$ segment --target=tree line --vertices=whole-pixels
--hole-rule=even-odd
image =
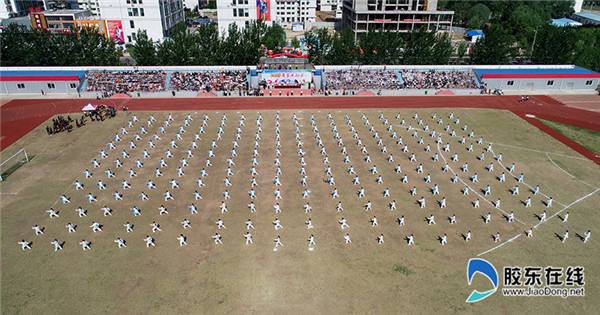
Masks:
[[[117,50],[114,40],[106,38],[103,34],[99,34],[97,30],[92,28],[81,28],[77,32],[65,33],[52,33],[46,30],[33,30],[21,25],[9,24],[0,35],[0,66],[107,66],[118,65],[121,52]]]
[[[185,24],[181,24],[175,27],[170,39],[158,44],[148,37],[145,31],[139,31],[135,45],[131,49],[131,56],[135,59],[137,64],[142,66],[151,65],[254,65],[258,63],[260,57],[265,55],[266,49],[277,51],[286,45],[284,29],[279,25],[269,26],[260,20],[251,22],[246,28],[239,29],[236,24],[231,24],[228,29],[228,37],[219,36],[216,24],[203,24],[191,31],[186,28]]]
[[[137,65],[144,66],[183,65],[256,65],[269,49],[278,52],[287,44],[282,26],[277,25],[269,26],[261,21],[254,21],[241,30],[234,24],[230,25],[227,37],[219,36],[216,24],[204,24],[191,31],[182,23],[175,28],[170,39],[157,44],[144,31],[138,31],[137,42],[129,50]],[[303,46],[311,63],[326,65],[341,65],[362,64],[369,65],[418,64],[429,65],[450,63],[452,55],[459,63],[468,49],[464,42],[455,48],[446,34],[419,29],[405,33],[370,30],[355,41],[352,31],[347,29],[337,34],[324,29],[306,32],[302,43],[297,40],[291,41],[294,47]],[[529,58],[536,64],[574,64],[600,72],[600,28],[565,28],[543,23],[534,28],[535,46],[532,50],[522,46],[513,30],[500,21],[482,27],[486,36],[471,46],[468,62],[472,64],[508,64],[514,57]],[[93,29],[82,29],[75,33],[57,34],[29,29],[12,24],[6,27],[0,38],[0,66],[103,66],[118,65],[121,52],[116,49],[114,41],[106,38]]]

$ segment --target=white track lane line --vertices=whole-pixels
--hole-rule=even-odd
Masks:
[[[600,190],[600,188],[599,188],[589,194],[582,197],[577,200],[566,206],[561,210],[557,212],[548,218],[547,220],[539,222],[538,224],[533,227],[537,229],[541,224],[542,224],[549,221],[552,218],[563,212],[565,210],[569,208],[575,204],[591,196]],[[524,234],[520,233],[518,234],[512,238],[504,242],[499,245],[492,248],[481,253],[476,256],[478,257],[488,253],[508,243],[513,241],[523,235]]]

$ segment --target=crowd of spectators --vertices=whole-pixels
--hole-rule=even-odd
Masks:
[[[66,119],[62,116],[58,116],[57,118],[53,118],[52,120],[52,124],[51,125],[46,127],[46,132],[50,135],[65,131],[70,132],[74,129],[72,125],[73,119],[69,116],[68,115]],[[78,122],[78,126],[79,128],[79,124]]]
[[[247,90],[247,71],[203,71],[201,72],[174,72],[171,76],[170,89],[176,91],[203,91],[205,92]]]
[[[139,71],[91,71],[86,73],[87,84],[86,91],[94,92],[98,92],[104,97],[109,97],[114,94],[119,93],[142,92],[157,92],[165,90],[166,76],[165,72],[161,71]]]
[[[471,71],[449,70],[444,71],[432,70],[425,71],[419,70],[401,70],[400,73],[402,77],[404,88],[411,89],[477,89],[478,87],[475,79]]]
[[[478,88],[476,81],[471,71],[466,71],[450,70],[446,71],[428,70],[402,70],[398,71],[386,70],[372,70],[350,69],[352,70],[332,71],[326,71],[326,86],[328,90],[358,90],[365,89],[388,90],[413,89],[474,89]]]
[[[373,89],[394,90],[403,88],[400,80],[396,71],[380,70],[370,70],[350,69],[352,70],[334,71],[326,71],[326,88],[329,90],[352,90]]]

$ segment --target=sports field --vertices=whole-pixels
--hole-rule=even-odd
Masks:
[[[496,109],[458,108],[370,108],[336,109],[231,110],[137,111],[99,123],[92,123],[71,133],[47,136],[43,123],[2,152],[6,157],[24,147],[33,159],[0,183],[2,202],[2,313],[224,313],[460,313],[594,313],[600,306],[596,293],[600,288],[597,237],[600,178],[599,166],[509,111]],[[473,289],[490,289],[489,281],[477,276],[469,287],[466,277],[467,260],[478,257],[488,260],[502,276],[502,266],[584,266],[586,297],[507,297],[500,291],[477,303],[464,303]],[[308,186],[302,186],[297,141],[301,140]],[[246,220],[253,221],[253,244],[245,245]],[[206,114],[209,118],[196,148],[191,146]],[[224,186],[229,157],[233,160],[231,186]],[[251,167],[255,156],[258,186],[251,187]],[[242,131],[235,158],[231,154],[238,126]],[[282,186],[274,186],[278,157],[280,162]],[[276,155],[276,122],[280,122],[280,156]],[[184,157],[189,164],[180,178],[176,170]],[[23,251],[17,243],[23,239],[32,242],[30,250]],[[51,240],[64,241],[63,250],[55,253]],[[203,167],[207,171],[202,188],[196,185]],[[101,223],[103,232],[92,233],[91,222]],[[148,248],[143,240],[150,234],[157,246]],[[84,251],[78,243],[83,239],[91,242],[91,249]],[[44,235],[34,235],[33,225],[44,227]],[[188,246],[179,246],[178,235],[186,235]],[[60,217],[51,219],[45,211],[52,207]],[[160,130],[170,113],[173,119],[162,134]],[[211,237],[218,231],[224,244],[216,244]],[[121,237],[128,247],[119,249],[114,240]],[[226,118],[220,140],[216,138],[224,114]],[[102,206],[111,207],[113,216],[103,216]],[[583,232],[592,229],[590,241],[583,243]],[[77,207],[87,209],[87,217],[78,217]],[[165,201],[163,194],[169,189],[175,200]],[[191,215],[188,206],[194,203],[200,213]],[[345,218],[351,227],[341,230],[340,219]],[[207,152],[212,149],[215,155],[206,167]],[[159,223],[162,231],[152,232],[151,222]],[[272,221],[280,219],[283,229],[275,230]],[[141,216],[133,216],[130,207],[141,208]],[[123,224],[131,221],[134,231],[127,233]],[[76,233],[68,233],[67,222],[76,225]],[[219,230],[215,222],[221,218],[227,228]],[[251,214],[248,204],[253,200],[258,211]],[[120,202],[112,197],[116,190],[124,196]],[[184,126],[181,141],[175,138],[180,126]],[[429,225],[426,218],[434,214],[436,225]],[[159,215],[160,205],[167,207],[169,214]],[[189,219],[192,228],[182,228],[183,219]],[[407,245],[407,237],[413,233],[415,245]],[[280,236],[283,246],[275,248],[275,237]],[[80,181],[85,187],[76,191],[73,182]],[[568,240],[560,242],[566,229],[571,233]],[[253,187],[258,197],[251,200],[248,193]],[[70,197],[70,203],[61,203],[59,195]],[[533,237],[527,238],[524,232],[533,226]],[[116,177],[107,179],[106,169],[114,171]],[[180,188],[170,188],[172,178],[178,181]],[[98,189],[98,179],[106,183],[106,190]],[[221,213],[221,202],[225,201],[229,212]],[[309,201],[313,211],[305,213],[303,207]],[[157,188],[148,190],[147,181],[153,180]],[[515,222],[506,222],[510,212],[514,211]],[[150,128],[146,122],[152,114],[156,119]],[[275,200],[275,190],[279,188],[283,199]],[[541,223],[539,216],[546,210],[548,219]],[[279,203],[283,212],[275,214],[274,204]],[[202,200],[194,200],[194,190],[202,194]],[[471,230],[473,238],[466,243],[464,236]],[[344,145],[351,163],[344,163]],[[358,198],[359,188],[365,188],[365,197]],[[123,189],[122,180],[127,180],[132,188]],[[343,237],[348,233],[353,243],[346,244]],[[307,246],[311,233],[317,244]],[[133,114],[140,120],[128,127]],[[141,201],[140,192],[147,193],[149,200]],[[89,192],[99,201],[88,203]],[[333,126],[344,143],[339,146]],[[520,187],[519,195],[511,194],[515,185]],[[244,126],[239,126],[240,114],[245,115]],[[93,173],[91,179],[83,176],[86,169]],[[552,207],[545,207],[549,196],[553,198]],[[262,132],[256,132],[259,113]],[[100,161],[100,167],[93,168],[92,159]],[[332,190],[337,189],[340,198],[332,198]],[[311,219],[314,228],[307,229],[306,220]],[[385,242],[379,245],[377,238],[383,233]],[[426,207],[420,208],[420,198],[425,197]],[[570,215],[567,223],[561,221],[567,211]],[[172,151],[173,158],[165,158],[166,150]],[[395,200],[397,209],[390,210],[389,204]],[[369,200],[374,210],[364,211]],[[540,192],[534,196],[533,188],[539,184]],[[187,114],[194,118],[184,127]],[[448,207],[439,208],[444,196]],[[514,162],[515,170],[510,174],[507,169]],[[232,199],[222,199],[226,189]],[[169,166],[158,166],[163,157]],[[157,167],[165,176],[155,177]],[[437,184],[439,196],[430,191]],[[129,178],[130,167],[138,176]],[[334,176],[335,186],[325,182]],[[488,184],[492,194],[483,195]],[[498,231],[502,241],[493,242]],[[115,167],[117,157],[124,167]],[[507,181],[498,181],[503,171]],[[344,211],[335,211],[339,201]],[[145,166],[135,167],[136,158]],[[375,215],[379,226],[371,226]],[[448,243],[439,242],[445,233]],[[524,183],[516,182],[522,172]],[[449,224],[454,214],[458,223]],[[315,126],[323,145],[319,146]],[[378,174],[369,172],[375,164]],[[404,227],[397,222],[404,215]],[[361,184],[352,184],[358,175]],[[386,187],[391,196],[382,196]],[[310,197],[301,197],[306,188]],[[99,157],[103,149],[109,157]],[[357,175],[347,171],[352,165]],[[210,148],[213,139],[219,147]],[[129,159],[120,155],[126,149]],[[492,221],[484,223],[489,212]],[[524,206],[530,196],[531,207]],[[178,147],[169,145],[174,138]],[[152,139],[156,148],[147,146]],[[162,140],[153,140],[156,132]],[[450,161],[455,153],[459,161]],[[423,173],[416,171],[422,163]]]

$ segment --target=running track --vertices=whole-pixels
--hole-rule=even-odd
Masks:
[[[336,97],[234,97],[202,98],[162,98],[104,99],[100,101],[93,99],[47,99],[13,100],[0,107],[0,152],[55,114],[79,113],[81,108],[88,103],[101,103],[114,106],[119,110],[124,103],[132,111],[207,110],[245,110],[276,109],[306,109],[329,108],[333,109],[352,108],[484,108],[508,110],[600,165],[600,156],[596,155],[582,146],[548,127],[537,120],[526,116],[528,114],[536,117],[555,121],[593,130],[600,131],[600,113],[569,107],[548,96],[531,96],[528,102],[519,103],[520,96],[428,96],[396,97],[372,96],[364,97],[358,96]]]

